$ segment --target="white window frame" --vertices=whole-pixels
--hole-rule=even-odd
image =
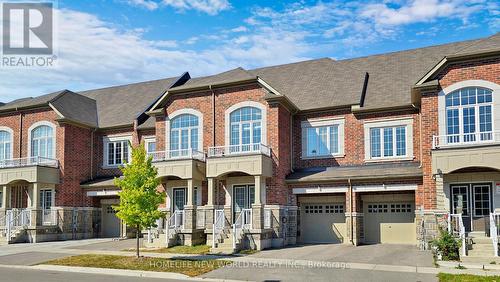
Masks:
[[[120,164],[115,164],[111,165],[108,163],[109,151],[108,144],[111,143],[119,142],[123,142],[127,141],[128,145],[128,142],[132,142],[132,136],[128,135],[126,136],[107,136],[103,137],[103,168],[116,168],[125,164],[131,161],[131,149],[129,145],[128,150],[128,159],[126,163]],[[122,149],[122,153],[123,155],[123,151]]]
[[[52,151],[54,155],[53,156],[54,159],[57,159],[57,150],[56,152],[57,145],[56,147],[57,139],[57,133],[56,129],[57,129],[56,125],[51,122],[47,121],[40,121],[31,125],[28,130],[28,157],[31,157],[32,149],[32,131],[40,126],[48,126],[52,128],[53,130],[53,137],[52,135],[53,140]]]
[[[6,154],[6,159],[13,159],[13,152],[14,150],[13,145],[14,147],[13,140],[13,135],[14,137],[13,131],[11,128],[3,126],[0,126],[0,131],[4,131],[8,133],[10,137],[8,143],[10,143],[10,152],[7,156]],[[4,149],[5,151],[5,146]]]
[[[373,120],[364,122],[364,132],[365,154],[365,162],[393,161],[404,160],[414,160],[413,149],[413,117],[403,117],[405,118],[400,118],[388,120]],[[393,128],[400,127],[406,127],[406,155],[402,156],[396,156],[397,147],[396,144],[396,133],[394,128],[393,131],[393,156],[383,157],[383,148],[384,144],[383,139],[383,130],[381,130],[381,157],[371,157],[371,128],[387,128],[389,127]]]
[[[186,114],[190,114],[196,116],[198,119],[198,148],[191,148],[189,149],[200,151],[198,152],[203,152],[203,135],[204,131],[203,122],[203,114],[199,111],[195,109],[189,108],[178,110],[168,115],[165,121],[165,141],[166,139],[165,146],[165,151],[170,151],[170,147],[171,139],[170,141],[171,131],[171,120],[181,115]],[[191,134],[189,134],[189,138],[188,143],[191,147]],[[157,149],[158,151],[158,146]]]
[[[330,118],[328,119],[320,119],[303,121],[301,124],[302,130],[302,150],[301,159],[316,159],[338,157],[345,157],[344,148],[344,136],[345,118]],[[307,131],[312,128],[317,128],[318,130],[322,127],[331,127],[336,125],[338,128],[338,152],[331,152],[328,154],[319,155],[321,154],[312,155],[308,154],[308,147],[307,149],[308,139],[307,141],[308,136]],[[330,139],[330,130],[328,130],[327,141],[328,139],[328,149],[331,150],[330,145],[331,144]]]
[[[225,145],[230,147],[231,129],[231,121],[230,119],[231,113],[241,108],[247,107],[251,107],[258,108],[261,112],[261,144],[267,145],[267,110],[266,106],[260,103],[252,101],[246,101],[235,104],[228,108],[225,112]],[[254,131],[250,130],[251,134],[251,140],[253,140],[253,132]],[[240,129],[240,145],[242,136],[241,131],[241,126]]]
[[[441,136],[447,136],[446,96],[451,93],[462,88],[473,87],[486,88],[492,90],[492,132],[500,132],[500,99],[496,99],[500,93],[500,85],[489,81],[483,80],[465,80],[453,84],[445,88],[439,92],[438,97],[438,112],[439,134]],[[460,123],[459,133],[463,135],[463,120],[462,107],[459,110],[459,125]],[[479,125],[478,119],[476,122],[476,129],[478,129]],[[479,117],[479,111],[475,114]],[[473,144],[475,142],[467,142]],[[454,143],[450,143],[451,146]]]
[[[146,153],[152,153],[154,152],[149,152],[148,149],[148,145],[151,143],[156,143],[156,137],[154,136],[145,136],[147,137],[143,137],[144,141],[144,145],[145,147]],[[159,150],[158,149],[155,144],[155,151]]]

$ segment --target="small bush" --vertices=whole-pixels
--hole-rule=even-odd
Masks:
[[[459,253],[461,242],[455,238],[446,230],[440,229],[440,237],[435,240],[431,242],[432,246],[436,248],[437,252],[441,255],[443,261],[450,261],[448,260],[456,261],[460,259]]]

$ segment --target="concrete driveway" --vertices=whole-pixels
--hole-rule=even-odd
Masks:
[[[433,267],[433,259],[430,251],[420,251],[415,246],[407,245],[399,245],[385,244],[354,246],[343,244],[316,244],[314,245],[304,245],[291,247],[280,249],[265,250],[251,256],[257,258],[286,259],[338,262],[364,263],[373,264]]]

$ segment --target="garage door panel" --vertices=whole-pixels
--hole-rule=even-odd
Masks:
[[[344,210],[344,204],[340,203],[315,203],[303,205],[301,215],[301,238],[304,243],[342,243],[346,237],[346,228]]]
[[[120,219],[116,216],[116,212],[112,207],[111,205],[103,205],[102,222],[102,236],[105,237],[119,237],[120,235],[120,231],[121,223]]]
[[[416,230],[414,210],[414,203],[404,202],[406,203],[366,203],[364,207],[364,212],[365,218],[364,222],[365,226],[365,243],[381,243],[404,244],[416,244]]]

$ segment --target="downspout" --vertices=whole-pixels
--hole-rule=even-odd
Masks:
[[[23,139],[23,118],[24,114],[21,112],[19,112],[20,122],[20,128],[19,145],[19,153],[18,157],[21,158],[22,158]],[[16,110],[17,111],[18,111],[17,107]]]
[[[354,233],[353,220],[353,202],[352,195],[353,197],[352,189],[351,180],[352,179],[348,178],[348,183],[349,201],[350,211],[349,215],[350,219],[350,230],[351,228],[350,237],[350,241],[354,246],[354,238],[353,231]]]
[[[215,100],[215,93],[213,89],[212,90],[212,85],[209,85],[209,88],[212,94],[212,135],[213,141],[212,146],[216,147],[216,132],[215,127],[216,129],[215,122],[215,116],[216,114],[215,109],[216,105]]]
[[[90,156],[90,179],[93,180],[93,172],[94,150],[94,134],[97,129],[93,129],[92,131],[91,129],[91,146],[90,151],[91,149]]]
[[[294,156],[293,139],[293,120],[293,116],[291,113],[290,118],[290,151],[291,149],[290,156],[290,171],[293,172],[294,172]]]
[[[419,122],[419,149],[420,161],[419,168],[422,168],[423,166],[423,137],[422,130],[423,132],[422,123],[422,117],[421,108],[418,107],[414,104],[412,104],[413,107],[418,110]],[[424,191],[425,190],[421,189],[421,199],[424,199]],[[423,205],[421,205],[420,207],[422,211],[424,209]]]

